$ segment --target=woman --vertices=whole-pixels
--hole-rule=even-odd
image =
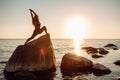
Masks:
[[[35,29],[31,37],[27,39],[27,42],[26,40],[25,44],[35,37],[36,35],[41,34],[44,30],[46,34],[47,32],[47,30],[45,26],[44,25],[41,29],[40,26],[41,28],[41,23],[39,21],[38,15],[31,9],[29,9],[31,14],[32,20],[32,22],[35,27]]]

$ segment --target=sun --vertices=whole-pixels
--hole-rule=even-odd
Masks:
[[[80,55],[79,48],[80,50],[80,45],[81,45],[83,40],[86,36],[88,34],[89,28],[89,24],[87,19],[83,17],[77,16],[73,16],[75,17],[71,17],[67,20],[66,25],[67,27],[66,31],[67,29],[67,35],[71,38],[72,38],[74,45],[75,50],[74,48],[74,50],[77,55]]]

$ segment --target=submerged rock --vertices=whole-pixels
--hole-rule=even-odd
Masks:
[[[112,44],[110,43],[104,46],[105,47],[111,47],[113,46],[118,47],[114,44]]]
[[[111,70],[105,66],[101,64],[97,63],[93,65],[93,71],[94,75],[98,76],[111,73]]]
[[[108,51],[103,48],[98,48],[99,55],[100,54],[106,54],[110,52]]]
[[[91,58],[102,58],[103,56],[95,54],[91,56],[93,57]]]
[[[14,76],[17,75],[16,72],[18,73],[19,72],[24,73],[24,72],[28,73],[26,72],[30,73],[29,72],[37,73],[35,72],[40,73],[54,72],[56,69],[56,61],[55,56],[53,50],[52,44],[51,41],[50,36],[51,35],[47,34],[45,35],[44,35],[33,41],[32,41],[29,43],[25,45],[22,45],[18,46],[10,58],[6,65],[4,69],[4,73],[6,77],[7,76],[13,74]],[[23,76],[25,75],[20,75]]]
[[[94,47],[91,46],[87,47],[82,47],[83,50],[87,50],[92,48]]]
[[[7,63],[7,61],[1,61],[0,63],[4,63],[3,64]]]
[[[120,65],[120,60],[118,60],[114,62],[114,64],[119,65]]]
[[[110,44],[112,43],[106,45],[103,47],[106,47],[108,49],[118,50],[118,47],[114,44]]]
[[[69,54],[65,54],[62,59],[61,65],[61,69],[62,73],[67,72],[76,72],[85,71],[91,69],[93,65],[92,61],[87,59],[88,58],[86,58],[79,56],[78,56],[74,54],[68,53]]]
[[[97,50],[98,49],[93,47],[89,46],[91,47],[84,47],[81,49],[86,50],[87,53],[90,54],[94,54],[98,52]]]

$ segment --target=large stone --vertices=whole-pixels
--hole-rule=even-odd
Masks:
[[[50,36],[51,35],[48,34],[44,35],[35,40],[32,41],[25,45],[22,45],[18,46],[10,58],[5,67],[4,72],[4,73],[6,76],[12,73],[16,74],[17,71],[17,73],[19,72],[23,73],[27,71],[30,72],[35,72],[33,73],[38,72],[36,73],[40,72],[41,72],[41,73],[45,71],[46,72],[54,72],[56,69],[56,61],[55,56],[53,51],[53,47],[51,41]]]
[[[78,56],[74,54],[68,53],[69,54],[65,54],[62,59],[61,65],[61,69],[62,73],[67,72],[76,72],[77,70],[77,72],[89,70],[92,68],[93,64],[91,60],[89,60],[86,58],[79,56]]]
[[[97,63],[93,65],[93,71],[94,75],[99,76],[106,74],[112,73],[111,72],[111,70],[105,66],[101,64]]]

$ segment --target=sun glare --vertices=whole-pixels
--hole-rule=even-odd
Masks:
[[[80,55],[80,45],[81,45],[83,40],[87,34],[89,29],[87,28],[89,28],[88,25],[88,21],[86,19],[82,17],[76,16],[77,17],[72,17],[67,20],[67,35],[71,38],[72,38],[74,45],[74,52],[78,55]]]

